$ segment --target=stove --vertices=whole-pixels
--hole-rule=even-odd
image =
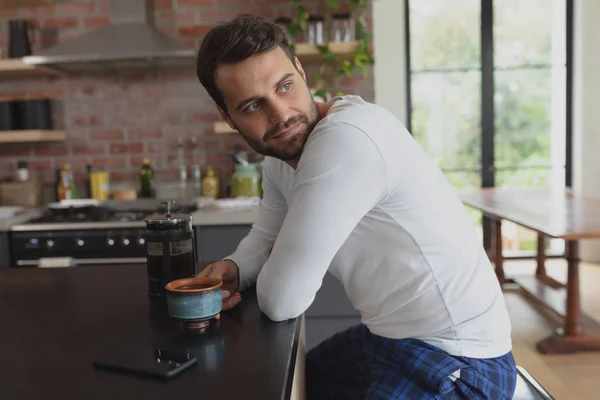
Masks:
[[[67,258],[76,265],[138,263],[146,263],[145,218],[156,213],[164,213],[164,208],[153,202],[145,204],[134,203],[145,207],[127,207],[122,203],[114,203],[112,207],[108,205],[62,209],[47,209],[40,215],[22,224],[13,226],[10,233],[11,266],[39,266],[42,259],[52,259]],[[173,213],[193,213],[197,207],[192,205],[177,205],[171,209]]]

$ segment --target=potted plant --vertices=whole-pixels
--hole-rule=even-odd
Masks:
[[[368,31],[365,15],[367,0],[346,0],[351,10],[350,17],[354,21],[356,46],[350,56],[340,56],[331,51],[329,34],[324,34],[324,44],[316,46],[321,54],[323,60],[318,69],[310,76],[309,85],[315,89],[314,96],[327,100],[334,96],[342,93],[333,93],[338,79],[344,76],[353,77],[358,69],[364,76],[368,75],[368,66],[373,65],[374,61],[373,53],[368,49],[372,34]],[[287,26],[288,32],[292,40],[292,48],[294,52],[296,40],[302,32],[307,29],[310,15],[301,0],[291,0],[295,17]],[[337,0],[325,0],[326,11],[324,17],[324,32],[329,32],[332,21],[332,14],[341,7],[343,1]]]

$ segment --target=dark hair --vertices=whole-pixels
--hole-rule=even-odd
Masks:
[[[205,36],[198,52],[196,65],[198,78],[217,105],[227,112],[223,97],[215,83],[215,70],[220,64],[235,63],[240,62],[256,54],[272,50],[279,46],[285,51],[295,68],[294,56],[285,32],[276,24],[260,17],[246,14],[242,14],[229,21],[215,26]]]

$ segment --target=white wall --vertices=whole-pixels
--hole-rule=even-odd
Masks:
[[[573,159],[574,189],[585,193],[600,196],[600,51],[597,43],[600,38],[600,0],[575,0],[574,43],[574,65],[573,118],[574,122],[573,137]],[[404,0],[374,0],[373,5],[373,14],[375,61],[375,102],[389,109],[402,121],[406,122],[406,85],[405,76],[406,70],[404,20]],[[584,261],[600,262],[600,240],[582,241],[581,256]]]
[[[374,0],[373,5],[373,41],[375,61],[374,70],[375,102],[389,110],[406,125],[407,114],[406,63],[404,12],[404,0]]]
[[[575,0],[574,7],[575,16],[574,25],[574,69],[573,116],[574,122],[573,141],[573,157],[574,189],[592,195],[600,196],[600,54],[598,43],[600,36],[600,0]],[[582,260],[600,262],[600,240],[590,240],[582,242],[581,249]]]

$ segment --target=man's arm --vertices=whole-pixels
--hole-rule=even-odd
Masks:
[[[256,220],[247,236],[240,242],[235,252],[224,259],[233,261],[239,267],[239,286],[238,291],[242,291],[255,283],[261,269],[265,263],[272,248],[287,211],[287,205],[283,196],[279,190],[274,184],[269,172],[269,167],[265,165],[263,172],[263,197],[259,206],[258,215]]]
[[[380,151],[368,135],[355,127],[338,122],[332,124],[309,139],[297,169],[295,189],[289,205],[289,209],[275,242],[270,256],[261,271],[257,281],[258,302],[261,309],[270,319],[277,321],[297,317],[309,307],[321,285],[324,276],[334,256],[358,223],[387,193],[386,165]]]

